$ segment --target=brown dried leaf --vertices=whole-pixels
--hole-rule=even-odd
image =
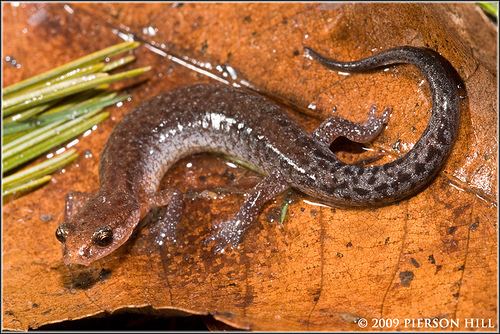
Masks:
[[[174,183],[185,189],[208,189],[220,195],[215,199],[196,196],[187,202],[176,245],[159,250],[153,246],[147,227],[117,255],[80,272],[64,267],[54,230],[61,221],[65,195],[69,190],[92,191],[98,187],[98,155],[114,125],[139,102],[174,87],[210,79],[173,63],[143,47],[137,50],[138,65],[152,64],[155,73],[146,84],[132,88],[133,102],[112,110],[113,117],[77,145],[79,151],[91,150],[93,157],[79,159],[49,185],[3,206],[3,328],[21,330],[121,309],[151,306],[155,309],[210,315],[235,327],[259,330],[358,330],[357,318],[367,318],[370,330],[373,318],[436,318],[459,319],[461,329],[465,329],[464,318],[490,319],[496,327],[497,297],[497,253],[496,178],[497,172],[496,51],[495,28],[473,4],[187,4],[179,7],[171,4],[22,4],[4,4],[4,54],[16,58],[21,69],[4,64],[4,85],[10,84],[120,40],[111,31],[113,27],[125,26],[142,38],[175,52],[213,64],[229,64],[260,91],[286,101],[295,108],[289,112],[310,131],[337,106],[338,114],[355,121],[363,121],[371,103],[395,107],[389,126],[372,147],[388,154],[384,161],[405,153],[425,129],[431,106],[428,91],[419,73],[411,66],[399,66],[384,72],[346,76],[331,72],[303,57],[302,48],[305,44],[339,59],[356,59],[398,45],[428,46],[441,52],[457,69],[466,84],[468,98],[464,104],[459,139],[446,166],[429,188],[412,198],[384,208],[338,209],[308,204],[303,196],[295,193],[284,225],[277,223],[283,195],[268,206],[237,252],[216,257],[200,245],[212,223],[236,212],[244,190],[254,185],[259,176],[241,168],[235,168],[216,157],[201,155],[181,161],[168,174],[163,183]],[[316,104],[312,119],[297,113]],[[415,330],[401,322],[398,330]],[[352,159],[353,154],[343,153],[344,159]]]

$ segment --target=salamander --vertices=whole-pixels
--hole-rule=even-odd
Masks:
[[[367,122],[359,124],[334,116],[327,119],[311,134],[286,115],[278,104],[257,93],[218,84],[197,84],[163,93],[142,104],[127,115],[113,130],[100,157],[99,175],[100,187],[96,193],[69,193],[66,200],[65,220],[56,230],[56,238],[62,242],[65,263],[87,265],[112,253],[129,239],[141,220],[155,207],[167,208],[166,223],[159,231],[163,237],[171,232],[182,213],[182,194],[176,189],[158,190],[161,179],[174,163],[185,156],[200,152],[219,152],[250,162],[263,170],[267,174],[247,195],[239,211],[229,220],[214,224],[212,234],[207,239],[218,253],[237,246],[266,203],[289,188],[293,188],[331,206],[358,207],[386,205],[412,196],[427,186],[441,168],[449,155],[457,135],[459,123],[459,91],[461,82],[456,72],[446,59],[432,49],[404,46],[387,50],[357,61],[343,62],[330,59],[309,48],[305,48],[306,54],[329,69],[347,72],[364,72],[396,64],[413,64],[420,70],[429,84],[432,97],[432,111],[427,127],[418,141],[408,153],[389,163],[371,166],[353,165],[341,162],[328,147],[336,138],[342,136],[354,141],[363,143],[373,141],[387,122],[391,111],[387,107],[379,117],[375,107],[370,110]]]

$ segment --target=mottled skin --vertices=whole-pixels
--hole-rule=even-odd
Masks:
[[[197,152],[222,152],[257,165],[268,174],[248,195],[239,212],[230,220],[216,225],[213,235],[206,240],[215,244],[215,250],[222,253],[227,245],[236,246],[249,225],[255,220],[265,203],[288,188],[292,187],[333,206],[368,206],[388,204],[413,195],[426,186],[440,169],[449,154],[457,134],[459,122],[459,81],[455,71],[445,59],[432,50],[412,47],[398,47],[358,61],[350,62],[339,62],[327,59],[306,47],[307,54],[331,69],[349,72],[360,72],[394,64],[405,63],[416,65],[427,79],[431,88],[433,105],[430,121],[423,135],[407,155],[382,166],[367,167],[342,163],[329,148],[329,144],[340,135],[355,141],[366,142],[373,140],[380,132],[389,115],[388,108],[378,119],[373,108],[366,123],[362,126],[336,117],[329,118],[311,135],[283,113],[280,107],[265,97],[227,86],[200,84],[178,89],[155,97],[127,115],[112,133],[101,156],[100,167],[100,188],[97,194],[72,193],[67,202],[66,219],[56,232],[58,239],[64,243],[65,262],[87,265],[113,252],[129,238],[142,218],[154,207],[174,208],[159,231],[175,231],[175,224],[180,215],[182,195],[174,189],[158,190],[161,178],[172,165],[181,158]]]

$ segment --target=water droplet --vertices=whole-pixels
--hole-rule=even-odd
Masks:
[[[69,13],[69,14],[73,14],[74,12],[74,11],[71,6],[70,6],[66,4],[64,6],[65,11]]]
[[[146,26],[148,27],[143,27],[142,31],[144,35],[153,36],[155,36],[158,30],[158,28],[151,26]]]
[[[5,61],[13,67],[18,68],[22,67],[21,66],[13,56],[6,56],[5,59]]]
[[[74,140],[69,143],[68,143],[66,147],[69,148],[75,145],[79,142],[79,139],[74,139]]]
[[[44,9],[46,8],[41,8],[32,15],[29,17],[28,21],[27,21],[30,26],[37,26],[48,17],[48,12]]]
[[[84,158],[88,159],[93,157],[93,155],[91,151],[92,150],[85,150],[84,153]]]
[[[40,216],[40,220],[43,222],[49,222],[53,220],[53,215],[49,214],[41,214]]]
[[[317,107],[315,103],[313,102],[311,102],[308,106],[307,108],[311,110],[316,110],[316,106]]]
[[[225,66],[227,72],[231,77],[231,79],[236,80],[237,78],[237,74],[234,68],[228,65]]]

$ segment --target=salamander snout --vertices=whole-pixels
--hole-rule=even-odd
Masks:
[[[113,239],[114,232],[111,226],[107,225],[97,228],[85,238],[76,238],[72,230],[71,232],[71,225],[62,223],[55,231],[56,238],[64,245],[64,262],[67,264],[78,264],[87,265],[98,258],[105,256],[109,251],[107,248],[111,246],[115,240]]]
[[[63,246],[64,262],[67,264],[79,264],[87,266],[96,261],[112,253],[128,240],[140,220],[140,212],[138,203],[126,196],[119,196],[123,194],[99,194],[88,199],[86,203],[76,212],[73,215],[65,217],[65,221],[56,229],[55,236]],[[103,202],[103,198],[107,199]]]
[[[108,226],[105,226],[98,229],[93,233],[92,238],[92,243],[98,246],[105,247],[111,244],[113,240],[113,232],[112,228]],[[65,243],[69,233],[69,229],[66,224],[62,224],[58,226],[55,232],[55,237],[56,235],[57,240],[64,244]]]

